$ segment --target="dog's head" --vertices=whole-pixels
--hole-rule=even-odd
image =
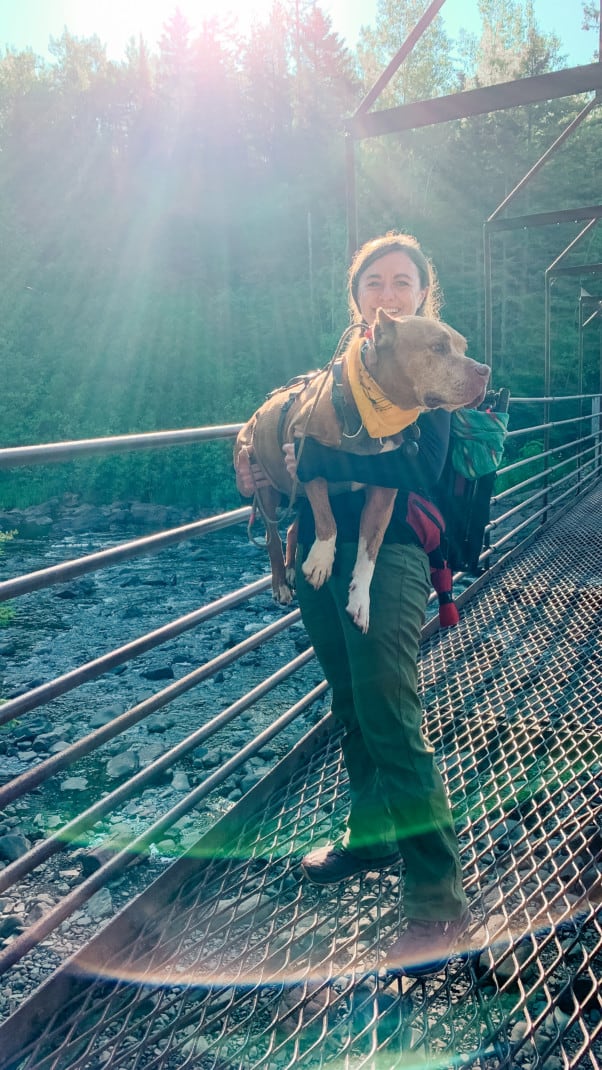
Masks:
[[[418,316],[392,317],[380,308],[372,331],[373,341],[366,354],[366,365],[388,399],[404,410],[419,407],[425,409],[443,408],[449,411],[466,406],[477,407],[484,399],[491,371],[487,366],[465,356],[467,340],[451,327],[437,320]]]

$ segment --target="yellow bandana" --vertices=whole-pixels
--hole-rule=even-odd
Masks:
[[[403,410],[394,405],[383,393],[380,387],[367,370],[361,358],[361,350],[359,346],[354,346],[347,352],[347,369],[351,390],[362,421],[370,437],[381,438],[395,435],[414,422],[423,410],[419,408]]]

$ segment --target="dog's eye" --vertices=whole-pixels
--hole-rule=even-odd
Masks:
[[[434,353],[439,353],[444,354],[448,348],[446,342],[442,342],[434,343],[431,347]]]

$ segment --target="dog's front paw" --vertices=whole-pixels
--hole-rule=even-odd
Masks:
[[[284,606],[289,605],[292,601],[295,593],[287,583],[282,583],[273,588],[273,598],[276,603]]]
[[[291,589],[294,592],[296,585],[296,572],[294,567],[287,567],[285,572],[287,584]]]
[[[302,565],[302,571],[309,584],[317,590],[328,580],[332,572],[334,560],[336,536],[325,540],[316,539],[310,550],[307,558]]]
[[[355,625],[361,630],[363,634],[367,633],[369,626],[369,619],[370,601],[368,591],[362,591],[361,587],[352,581],[349,590],[349,598],[346,610],[351,617]]]

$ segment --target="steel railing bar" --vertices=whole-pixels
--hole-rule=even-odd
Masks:
[[[300,619],[300,611],[296,610],[259,631],[130,709],[124,713],[33,768],[21,774],[0,788],[0,808],[29,791],[62,768],[70,765],[79,758],[91,752],[157,710],[162,708],[187,691],[282,631],[290,627],[295,621]]]
[[[491,498],[491,506],[494,507],[536,483],[540,482],[544,473],[540,472],[519,483],[513,485]],[[593,451],[587,451],[577,456],[581,462],[579,468],[573,468],[562,478],[573,479],[577,485],[585,474],[589,477],[592,468],[596,463],[595,456],[588,459],[586,454]],[[548,473],[557,473],[561,468],[566,467],[567,461],[563,461],[547,469]]]
[[[577,480],[577,472],[571,471],[560,478],[533,493],[532,495],[528,496],[497,517],[486,525],[486,530],[488,531],[499,526],[504,523],[512,516],[538,501],[542,497],[549,494],[569,480]],[[587,481],[587,475],[585,471],[587,466],[583,466],[580,470],[581,479]],[[557,499],[552,498],[549,504],[552,508]],[[553,470],[549,468],[548,473]]]
[[[482,553],[481,558],[485,559],[502,546],[506,544],[512,537],[546,513],[554,504],[556,506],[571,494],[582,494],[586,488],[584,480],[584,486],[576,489],[570,488],[548,505],[539,510],[527,518],[520,524],[509,532],[488,548]]]
[[[0,449],[0,470],[25,465],[54,463],[76,459],[81,456],[100,455],[116,452],[125,452],[140,449],[169,447],[204,442],[212,440],[235,437],[244,424],[230,424],[197,428],[93,438],[89,439],[50,443],[32,446],[8,447]]]
[[[11,944],[0,954],[0,976],[43,940],[108,881],[126,868],[135,856],[146,850],[150,844],[198,804],[208,794],[280,732],[325,693],[328,685],[324,681],[291,707],[270,726],[262,732],[159,819],[65,897],[46,915],[26,931],[15,937]]]
[[[82,558],[76,559],[0,583],[0,601],[67,581],[81,575],[143,555],[171,545],[233,526],[249,519],[251,512],[250,505],[235,510],[152,535],[143,537]]]
[[[570,401],[578,401],[591,400],[600,398],[600,393],[578,395],[539,397],[518,397],[512,396],[510,399],[510,405],[519,404],[548,403],[560,403]]]
[[[490,559],[502,546],[533,521],[546,513],[544,509],[527,519],[481,552],[478,559],[479,566],[484,567],[489,574],[499,571],[503,565],[532,543],[537,531],[532,532],[508,551],[491,566]],[[459,607],[483,586],[486,575],[481,572],[476,578],[472,579],[461,593],[454,598]],[[573,490],[578,496],[582,496],[592,482],[596,482],[595,471],[580,480],[576,488],[572,488],[551,503],[551,507],[564,500]],[[429,636],[438,628],[436,614],[426,622],[422,630],[423,639]],[[456,586],[462,581],[470,576],[465,570],[453,573],[453,582]],[[428,599],[427,607],[432,607],[437,599],[437,594],[433,590]],[[502,518],[497,518],[486,526],[485,531],[488,531],[499,523]],[[519,508],[525,507],[523,501]],[[568,504],[563,511],[569,509]],[[578,473],[573,473],[576,479]],[[540,525],[542,531],[544,526]]]
[[[568,457],[517,484],[511,486],[497,494],[491,496],[491,505],[495,506],[509,496],[522,490],[541,479],[546,474],[554,473],[568,464],[573,464],[577,461],[582,461],[581,466],[572,470],[571,474],[577,479],[584,468],[589,467],[595,461],[596,443],[586,449]],[[529,458],[499,470],[498,474],[512,471],[531,461],[538,459],[544,455],[539,453],[536,457]],[[593,455],[589,460],[585,460],[589,454]],[[551,453],[556,451],[547,451]],[[582,442],[586,440],[578,440]]]
[[[586,421],[590,421],[596,417],[590,413],[589,414],[561,420],[551,421],[542,424],[529,426],[530,427],[514,429],[506,432],[506,438],[514,438],[535,432],[548,430]]]
[[[498,558],[491,564],[488,559],[494,555],[501,544],[501,540],[493,543],[479,555],[479,562],[485,562],[486,575],[477,577],[466,593],[479,590],[488,575],[492,575],[500,571],[504,564],[510,561],[522,551],[531,545],[537,534],[545,529],[547,522],[545,522],[527,535]],[[519,527],[510,532],[504,542],[520,531]],[[460,605],[462,601],[462,594],[456,600]],[[526,527],[527,523],[521,526]]]
[[[581,436],[576,439],[566,441],[558,444],[531,456],[523,458],[508,465],[499,468],[496,474],[499,476],[507,472],[538,460],[553,456],[576,445],[581,445],[593,441],[594,446],[598,444],[598,440],[600,437],[600,432],[594,431]]]
[[[266,576],[192,612],[77,668],[4,703],[0,707],[0,726],[16,717],[47,703],[90,680],[97,678],[114,667],[129,661],[227,610],[237,606],[269,588],[271,584],[271,576]]]

